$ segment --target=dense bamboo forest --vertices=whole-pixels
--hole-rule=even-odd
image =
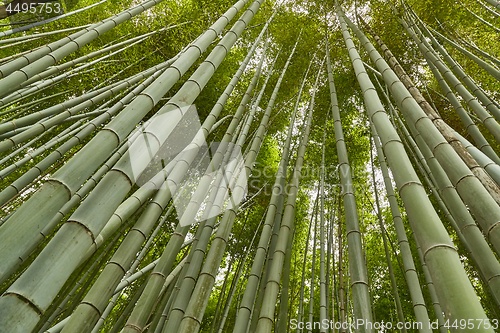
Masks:
[[[500,2],[496,0],[429,1],[423,0],[316,1],[312,0],[57,0],[53,1],[5,0],[0,9],[0,332],[127,333],[253,333],[500,332]]]

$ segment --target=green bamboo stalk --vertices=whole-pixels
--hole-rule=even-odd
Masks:
[[[334,273],[333,272],[335,269],[335,260],[334,251],[335,247],[334,240],[334,227],[332,222],[334,218],[335,214],[335,206],[336,194],[334,190],[333,193],[329,195],[333,197],[333,201],[328,212],[327,219],[327,223],[328,227],[327,234],[326,265],[326,280],[325,285],[326,289],[327,297],[326,309],[327,315],[333,322],[338,322],[337,318],[335,315],[335,307],[336,301],[334,295],[336,290]]]
[[[9,105],[5,107],[7,109],[0,112],[0,116],[2,116],[8,114],[12,112],[19,111],[14,114],[8,117],[9,118],[2,119],[2,123],[5,121],[10,120],[16,117],[25,113],[29,112],[29,107],[31,107],[35,106],[41,102],[67,93],[71,90],[68,89],[67,90],[47,96],[39,98],[36,100],[20,105],[10,108],[8,108]]]
[[[477,98],[490,113],[498,120],[500,120],[500,111],[496,104],[492,100],[465,72],[462,68],[448,53],[445,49],[436,39],[432,33],[424,24],[416,14],[412,12],[414,18],[419,24],[421,28],[420,31],[422,39],[425,39],[425,35],[429,38],[431,42],[451,68],[454,73]],[[428,47],[431,47],[431,44],[427,44]]]
[[[376,91],[367,74],[347,29],[343,16],[339,11],[339,17],[345,42],[364,96],[366,109],[377,130],[383,144],[383,148],[392,171],[402,199],[405,205],[412,229],[418,240],[424,254],[425,261],[433,278],[441,304],[447,319],[452,321],[456,319],[487,320],[488,319],[461,264],[458,254],[431,203],[412,166],[399,137],[390,122],[377,95]],[[481,327],[464,331],[490,332],[494,330]],[[453,280],[449,275],[453,273]]]
[[[116,333],[121,332],[121,330],[128,317],[129,317],[134,308],[139,297],[144,293],[146,285],[145,283],[141,283],[139,287],[134,292],[132,296],[128,296],[130,297],[130,301],[120,315],[120,316],[115,322],[112,328],[109,332],[110,333]]]
[[[79,132],[87,125],[81,123],[83,122],[78,122],[67,128],[71,130],[68,132],[63,132],[55,136],[48,142],[42,145],[36,149],[32,151],[25,153],[23,157],[8,165],[10,166],[0,170],[0,179],[4,179],[8,175],[33,159],[57,145],[65,141]],[[12,158],[12,156],[9,157]]]
[[[267,279],[268,269],[268,265],[271,260],[272,262],[272,254],[270,254],[270,250],[275,246],[274,238],[276,229],[279,228],[280,219],[280,215],[282,210],[283,204],[283,196],[279,195],[277,199],[276,206],[273,211],[274,216],[274,220],[272,233],[270,237],[269,244],[267,251],[267,257],[264,264],[264,272],[261,281],[265,281]],[[260,282],[259,289],[257,292],[257,298],[253,307],[254,314],[260,308],[262,300],[263,290],[264,286]],[[266,78],[261,90],[255,100],[253,106],[263,97],[265,90],[265,86],[273,74],[274,62],[273,67],[269,69],[268,75]],[[257,323],[257,319],[254,317],[252,317],[249,329],[252,331],[255,330]],[[284,188],[285,182],[284,178],[281,181],[281,189]],[[276,56],[276,61],[280,55],[280,51]]]
[[[218,116],[229,95],[238,81],[241,74],[248,63],[259,41],[258,39],[242,64],[228,87],[223,94],[198,133],[198,141],[205,138]],[[91,321],[88,316],[96,309],[100,309],[103,304],[99,304],[100,300],[106,297],[102,295],[104,291],[98,288],[88,298],[87,302],[94,305],[91,307],[87,307],[87,310],[82,309],[78,316],[74,317],[68,326],[73,331],[77,332],[83,329],[80,325],[88,325]],[[163,186],[158,194],[160,196],[155,200],[158,206],[162,206],[166,204],[170,197],[171,190],[177,186],[180,182],[184,172],[178,172],[171,179],[169,175],[169,186]],[[119,266],[121,266],[131,259],[123,259],[135,254],[138,244],[133,237],[129,240],[133,243],[126,240],[123,244],[124,254],[124,258],[117,257],[117,263],[120,262]],[[106,272],[103,282],[98,283],[107,289],[110,284],[117,283],[108,281],[111,276],[116,277],[119,273],[111,268],[110,273]],[[144,224],[141,228],[136,229],[140,232],[137,236],[147,234],[152,226],[151,224]],[[201,145],[195,141],[195,142],[189,145],[187,151],[188,153],[197,152]],[[152,210],[146,218],[153,222],[160,211],[156,213]],[[121,214],[115,214],[117,223],[123,221],[128,217]],[[189,165],[193,160],[193,153],[191,158],[187,157],[178,165],[184,164]],[[151,205],[152,209],[157,209],[155,205]],[[146,198],[138,201],[143,202]],[[94,312],[93,316],[98,315]],[[266,29],[263,29],[262,35]]]
[[[423,140],[423,139],[410,122],[409,127],[416,141],[418,148],[424,157],[428,167],[431,172],[430,175],[437,189],[438,194],[442,199],[452,217],[452,224],[472,259],[475,263],[484,281],[488,286],[498,306],[500,303],[500,264],[487,243],[483,235],[453,186],[447,177],[443,169]]]
[[[290,296],[291,292],[290,290],[291,268],[292,251],[289,251],[285,254],[283,270],[285,273],[282,277],[282,284],[280,294],[279,308],[279,312],[276,324],[275,332],[281,332],[285,333],[289,331],[289,313],[291,309],[290,304]],[[295,232],[295,226],[291,230],[291,235],[288,240],[287,249],[292,249],[293,248]]]
[[[143,82],[138,85],[135,89],[124,97],[117,103],[100,116],[90,122],[84,129],[58,148],[34,167],[20,177],[0,193],[0,204],[3,204],[20,192],[20,190],[28,185],[37,177],[50,167],[67,152],[75,146],[84,142],[85,138],[89,136],[95,130],[123,109],[124,106],[132,101],[136,97],[140,95],[144,90],[148,86],[164,72],[162,70],[158,70]],[[172,59],[165,63],[165,65],[170,64]]]
[[[338,210],[339,212],[337,220],[338,224],[337,233],[338,240],[337,244],[338,250],[338,304],[339,320],[341,328],[339,332],[344,333],[348,331],[344,326],[347,321],[347,306],[346,301],[347,295],[344,280],[344,267],[343,269],[345,259],[344,256],[344,244],[343,246],[344,239],[343,234],[344,236],[341,220],[342,214],[341,209],[342,207],[340,197],[339,193]]]
[[[233,224],[236,213],[234,206],[224,214],[220,227],[212,244],[206,260],[190,301],[186,310],[186,313],[181,323],[179,330],[189,332],[198,332],[203,313],[207,304],[209,295],[215,281],[216,270],[222,258],[225,248],[226,242]],[[282,73],[279,78],[271,97],[254,139],[245,160],[245,167],[247,174],[254,162],[259,150],[268,122],[270,115],[272,109],[284,75],[290,60],[289,58]]]
[[[23,145],[0,160],[0,165],[12,159],[17,156],[20,152],[25,151],[25,153],[33,156],[39,155],[29,151],[26,149],[36,145],[33,144],[37,142],[42,142],[43,137],[50,132],[55,129],[53,128],[42,134],[36,137]],[[74,130],[78,127],[78,131],[82,129],[85,126],[80,126],[84,123],[81,121],[77,121],[56,135],[52,137],[46,142],[41,146],[46,146],[51,145],[54,141],[59,142],[66,140],[62,139],[67,133]],[[17,162],[11,162],[10,164],[17,164],[21,165],[20,160],[15,161]],[[6,168],[13,168],[10,165]],[[43,152],[43,150],[40,151]]]
[[[465,245],[469,256],[470,250],[457,222],[444,202],[439,190],[434,186],[437,182],[432,170],[427,163],[425,158],[414,139],[410,135],[402,121],[391,106],[391,112],[394,118],[397,118],[399,125],[401,136],[405,138],[404,143],[418,168],[432,194],[436,200],[441,211],[456,232],[457,235],[461,243]],[[432,278],[425,276],[433,304],[435,314],[438,321],[440,331],[444,333],[448,333],[448,329],[444,326],[446,325],[441,306],[437,297],[434,286],[432,282]],[[425,274],[429,274],[426,264],[421,259],[423,269]],[[417,251],[421,252],[418,243],[417,245]],[[426,148],[422,142],[422,147]],[[473,228],[477,228],[474,224]],[[480,274],[483,278],[485,276]]]
[[[426,163],[418,163],[426,160],[420,153],[419,149],[413,149],[416,145],[413,139],[406,134],[404,124],[398,116],[391,104],[388,104],[391,115],[391,119],[395,125],[400,136],[400,137],[404,138],[403,142],[415,164],[416,164],[421,175],[423,176],[426,183],[431,190],[444,214],[449,221],[452,221],[453,219],[446,206],[441,199],[428,176],[432,172],[425,169]],[[422,269],[424,273],[426,284],[433,306],[434,313],[437,319],[440,333],[448,333],[448,330],[445,326],[445,321],[442,309],[440,304],[428,269],[421,255],[420,247],[416,241],[415,236],[414,238],[419,256]],[[427,311],[425,307],[425,302],[422,297],[420,305]]]
[[[111,168],[127,150],[127,145],[124,145],[114,153],[104,164],[71,198],[57,213],[40,231],[35,237],[33,243],[28,246],[26,246],[23,252],[19,257],[17,262],[6,271],[4,275],[0,277],[0,283],[4,281],[8,278],[24,263],[29,259],[30,255],[42,241],[51,235],[54,229],[65,216],[78,204],[79,204],[83,197],[91,191],[106,172],[110,170]]]
[[[89,70],[84,69],[91,67],[98,62],[105,63],[104,60],[133,46],[142,42],[144,40],[138,40],[131,44],[109,54],[103,56],[95,60],[86,63],[72,70],[67,71],[64,73],[54,77],[41,81],[35,81],[32,85],[19,89],[0,100],[0,105],[6,105],[36,94],[38,92],[47,88],[55,86],[58,82],[65,80],[88,71],[93,71],[96,68],[92,68]],[[126,82],[128,80],[137,82],[141,79],[139,75],[144,75],[144,71],[131,77],[109,85],[109,87],[115,87],[120,83]],[[90,91],[89,94],[95,94],[97,91]],[[100,90],[101,93],[104,90]]]
[[[10,136],[8,140],[0,141],[0,151],[4,151],[25,140],[29,139],[42,132],[46,129],[61,123],[69,117],[78,113],[87,108],[94,106],[99,102],[119,92],[132,87],[155,72],[157,68],[156,66],[130,77],[111,84],[107,86],[84,94],[77,97],[50,107],[4,123],[0,124],[0,133],[5,133],[8,131],[22,126],[31,125],[28,129],[20,134],[14,136]],[[157,67],[163,68],[172,62],[166,62]],[[52,115],[53,117],[45,119],[44,118]]]
[[[172,271],[166,279],[163,288],[167,287],[160,301],[157,305],[156,311],[152,319],[147,326],[147,330],[154,332],[158,329],[158,325],[161,324],[162,314],[163,314],[160,310],[168,307],[171,301],[174,296],[175,287],[178,280],[182,278],[181,274],[185,265],[186,267],[187,257],[183,258],[183,267],[177,272],[174,277],[173,273],[177,270],[177,267]],[[100,331],[95,328],[92,333],[97,333]],[[168,281],[171,276],[173,277],[171,282]]]
[[[433,331],[425,324],[430,322],[419,280],[412,255],[410,246],[407,238],[405,229],[391,180],[385,160],[385,156],[377,135],[375,127],[371,124],[372,135],[376,146],[378,159],[384,180],[387,196],[391,210],[392,218],[398,239],[398,243],[401,253],[405,276],[411,298],[416,320],[424,324],[419,332],[426,333]]]
[[[500,28],[498,28],[480,16],[476,14],[476,13],[472,11],[468,8],[464,6],[463,6],[465,10],[475,17],[476,18],[481,22],[483,23],[489,27],[497,32],[497,33],[500,32]]]
[[[500,2],[496,0],[484,0],[492,6],[497,10],[500,10]]]
[[[297,322],[301,322],[304,314],[304,305],[305,283],[306,267],[309,249],[312,232],[312,217],[315,216],[316,212],[319,195],[317,195],[314,203],[313,212],[310,220],[308,224],[308,232],[305,244],[304,243],[303,255],[301,279],[300,292],[298,309],[297,314]],[[296,330],[296,333],[302,332],[302,328],[298,326]]]
[[[21,87],[31,85],[52,75],[74,66],[80,63],[86,63],[68,72],[69,74],[91,66],[100,61],[125,50],[130,46],[135,45],[144,41],[148,38],[160,32],[165,31],[187,24],[188,22],[181,23],[156,30],[131,38],[121,42],[113,44],[72,60],[59,65],[53,66],[46,70],[34,76],[21,84]],[[88,60],[106,53],[110,51],[114,51],[105,56],[89,62]],[[57,78],[53,78],[52,80],[57,80]]]
[[[177,293],[181,282],[184,278],[186,272],[189,265],[190,255],[188,255],[186,264],[181,271],[177,280],[173,288],[172,293],[164,307],[160,317],[154,328],[154,333],[161,333],[163,329],[165,321],[172,306],[172,304],[176,297],[178,293]],[[195,238],[193,241],[193,245],[194,247],[197,241]]]
[[[138,248],[146,238],[156,222],[157,215],[161,214],[166,204],[162,197],[166,195],[162,193],[156,196],[148,206],[135,225],[129,232],[120,246],[97,279],[90,290],[75,311],[62,332],[86,332],[92,328],[98,320],[112,295],[114,289],[129,269],[133,259],[136,255]]]
[[[56,301],[51,304],[51,306],[41,319],[34,331],[44,332],[53,322],[57,318],[63,314],[67,314],[72,312],[77,302],[83,298],[84,292],[88,290],[89,286],[92,282],[102,266],[109,258],[110,253],[116,242],[120,237],[120,233],[116,233],[111,241],[108,242],[98,254],[79,269],[66,284],[65,288],[60,292]],[[43,325],[40,329],[38,329],[42,323]],[[47,320],[44,325],[43,320]],[[62,325],[57,326],[62,328]],[[84,279],[80,277],[86,277]]]
[[[342,190],[341,197],[342,195],[346,218],[346,225],[348,249],[349,267],[354,304],[354,314],[356,319],[363,320],[365,324],[360,332],[372,332],[371,328],[366,328],[365,325],[372,322],[371,300],[369,290],[368,275],[365,260],[365,255],[362,246],[362,237],[359,226],[359,220],[357,212],[356,197],[355,197],[347,149],[345,144],[337,97],[329,55],[327,50],[327,58],[328,78],[330,94],[332,118],[334,122],[335,137]],[[340,21],[340,11],[338,15]]]
[[[497,12],[484,3],[480,0],[477,0],[475,1],[479,4],[485,9],[492,14],[497,17],[500,17],[500,13]]]
[[[491,159],[485,154],[477,148],[457,132],[452,129],[456,137],[461,141],[464,146],[474,158],[488,173],[497,184],[500,185],[500,165]]]
[[[58,82],[66,78],[71,75],[81,71],[86,68],[91,67],[100,62],[104,63],[104,60],[109,58],[145,41],[153,33],[151,33],[145,37],[135,38],[116,44],[117,46],[113,45],[107,47],[76,59],[59,65],[53,66],[46,70],[34,76],[28,80],[23,82],[15,93],[18,93],[28,91],[35,91],[46,85]],[[73,66],[84,61],[82,65],[55,76],[49,79],[45,79],[50,76]],[[114,50],[109,53],[91,61],[85,61],[99,55],[103,54],[110,50]],[[120,47],[118,46],[123,46],[117,50],[113,49]]]
[[[384,222],[382,217],[378,191],[376,182],[375,169],[374,159],[373,154],[373,143],[374,142],[370,141],[370,155],[372,172],[372,176],[373,190],[375,198],[376,215],[378,220],[383,243],[386,260],[389,273],[392,290],[392,296],[393,294],[398,320],[400,322],[405,322],[405,318],[403,312],[397,284],[395,277],[394,270],[392,263],[392,260],[388,245],[387,235]],[[400,332],[406,332],[404,325]],[[422,326],[430,326],[425,324]]]
[[[258,75],[260,72],[260,64],[259,69],[254,76],[245,96],[240,104],[240,106],[237,111],[238,116],[233,118],[233,120],[229,127],[224,139],[223,138],[223,142],[229,142],[233,136],[233,132],[235,127],[239,120],[247,102],[251,92],[257,81]],[[139,317],[131,317],[128,324],[127,329],[133,331],[138,326],[138,322],[143,322],[144,319],[138,313]],[[211,163],[220,163],[215,161],[220,153],[218,151],[214,156]],[[143,302],[147,302],[148,306],[152,305],[150,298],[145,297]],[[154,295],[156,291],[149,292]],[[192,267],[191,263],[189,267]],[[143,311],[146,313],[148,311]],[[154,297],[152,300],[154,301]]]
[[[279,195],[277,198],[276,206],[274,210],[274,220],[272,230],[266,251],[267,251],[263,269],[263,273],[260,279],[257,293],[257,297],[254,302],[253,307],[251,310],[254,314],[259,312],[262,305],[263,295],[264,297],[266,282],[269,274],[274,252],[276,245],[278,234],[281,222],[284,200],[284,195]],[[246,330],[255,331],[258,321],[258,316],[252,315],[250,325]],[[302,31],[301,30],[291,53],[294,53],[301,36]],[[282,177],[280,186],[281,190],[285,188],[286,182]],[[296,104],[300,101],[300,96],[297,96]],[[281,110],[276,113],[275,117],[277,117],[281,111]],[[307,72],[309,70],[312,62],[310,62]],[[295,120],[295,112],[293,117]],[[302,84],[305,84],[304,80]],[[300,91],[302,91],[302,87]],[[290,150],[289,146],[288,150]]]
[[[54,30],[50,31],[43,32],[39,32],[22,36],[10,38],[8,38],[0,40],[0,45],[14,42],[23,41],[29,40],[33,38],[39,38],[70,31],[79,30],[86,28],[90,26],[90,24],[86,25],[84,25],[80,26]],[[0,62],[4,62],[4,59],[0,59]]]
[[[436,30],[435,30],[430,27],[428,27],[429,30],[443,40],[472,60],[479,66],[492,76],[498,80],[500,80],[500,71],[468,50],[453,40],[447,37]]]
[[[322,157],[321,164],[320,187],[321,188],[320,193],[321,197],[320,198],[320,270],[319,274],[320,286],[320,322],[323,323],[329,320],[328,316],[327,305],[327,288],[326,283],[325,260],[325,223],[326,223],[324,214],[325,208],[325,153],[326,131],[326,126],[325,126],[322,143]],[[320,328],[320,333],[328,333],[327,328],[323,324]],[[329,52],[327,46],[326,52]],[[325,44],[328,45],[328,42]]]
[[[86,126],[83,130],[57,149],[28,172],[22,176],[3,191],[0,196],[5,202],[11,198],[38,176],[42,172],[48,168],[67,151],[77,144],[82,143],[85,137],[91,134],[96,125],[108,118],[116,112],[121,104],[116,104],[118,106],[101,117],[95,122],[91,122],[92,126]],[[94,176],[79,189],[71,198],[50,220],[35,237],[31,243],[25,244],[25,248],[20,252],[19,257],[23,261],[44,237],[46,237],[63,217],[96,185],[99,179],[103,176],[126,151],[127,145],[122,146],[121,150],[116,153],[98,170]],[[11,266],[0,279],[1,280],[7,278],[19,262],[15,266]],[[128,95],[130,99],[142,90],[136,88],[132,93]],[[125,103],[127,99],[120,100],[120,103]],[[150,83],[154,78],[154,74],[150,79]],[[145,88],[142,84],[139,88]]]
[[[455,31],[454,33],[460,41],[463,44],[474,50],[477,54],[479,54],[490,61],[497,66],[499,66],[500,64],[500,60],[496,57],[482,50],[476,46],[472,40],[467,41],[462,37]]]
[[[235,294],[236,285],[241,278],[243,271],[244,264],[248,258],[250,252],[246,250],[244,258],[241,261],[241,263],[233,280],[229,294],[228,298],[225,305],[224,310],[221,321],[218,326],[219,326],[217,333],[222,333],[228,316],[231,304]],[[264,216],[263,216],[249,244],[248,249],[252,248],[256,238],[261,226],[264,221]]]
[[[229,276],[232,271],[232,267],[234,260],[234,256],[227,256],[231,258],[230,259],[223,283],[221,287],[221,290],[217,300],[216,311],[211,322],[211,328],[210,333],[215,333],[215,331],[220,325],[220,321],[221,311],[223,311],[223,306],[225,310],[224,300],[226,299],[227,286],[229,282]],[[235,281],[233,278],[230,285],[230,289],[231,289]],[[242,266],[239,262],[237,269]]]
[[[451,89],[435,66],[429,63],[429,67],[436,78],[440,87],[446,96],[445,98],[450,102],[457,113],[460,119],[467,131],[474,141],[476,145],[482,152],[486,154],[492,159],[500,161],[500,159],[495,151],[488,142],[483,135],[468,113],[462,106],[457,96],[453,93]]]
[[[192,252],[190,263],[175,300],[174,300],[171,311],[162,332],[169,332],[178,327],[184,315],[187,306],[195,285],[202,266],[203,262],[213,231],[216,219],[215,216],[207,220],[204,224],[197,243]],[[248,117],[238,137],[234,136],[237,141],[236,145],[241,147],[241,142],[244,142],[248,134],[251,121],[254,117]],[[208,213],[212,205],[217,205],[217,191],[210,191],[208,203],[205,213]],[[223,165],[230,157],[231,151],[226,151],[224,156]],[[221,180],[222,173],[217,174],[216,183]],[[206,218],[201,219],[205,220]]]
[[[312,218],[314,221],[313,242],[312,247],[311,270],[310,283],[309,298],[308,302],[309,307],[308,316],[308,323],[314,323],[314,293],[316,282],[315,280],[316,276],[316,269],[317,271],[316,264],[317,243],[318,235],[318,212],[317,210]],[[311,324],[308,327],[307,333],[312,333],[313,328]]]
[[[120,291],[132,283],[136,280],[143,276],[149,271],[153,269],[158,260],[156,260],[142,269],[131,275],[127,278],[121,281],[115,290],[115,295],[114,293],[113,300],[118,299],[120,295]],[[172,283],[178,276],[180,272],[186,263],[186,258],[183,258],[172,271],[165,279],[164,287],[169,287]],[[113,309],[114,302],[110,302],[94,327],[91,333],[98,333],[108,315],[110,314]]]
[[[158,103],[161,97],[194,62],[216,37],[218,33],[246,2],[241,0],[224,15],[208,30],[199,38],[164,72],[158,77],[131,102],[102,130],[79,152],[60,169],[27,201],[23,204],[9,220],[9,224],[15,231],[11,232],[6,223],[0,231],[0,240],[5,237],[13,241],[13,235],[18,236],[16,244],[23,244],[23,247],[12,245],[7,241],[2,241],[0,246],[10,248],[9,254],[13,256],[9,259],[5,256],[0,267],[1,275],[7,267],[17,260],[18,256],[17,252],[22,252],[24,247],[33,241],[29,240],[40,226],[44,225],[44,221],[50,220],[55,213],[68,201],[70,197],[92,173],[133,129],[139,121],[154,105]],[[190,92],[189,102],[197,95]],[[16,222],[17,218],[22,221],[23,229]],[[32,208],[40,213],[36,216],[32,214]]]

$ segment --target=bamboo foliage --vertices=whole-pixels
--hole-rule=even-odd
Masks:
[[[447,5],[409,0],[396,4],[370,2],[361,12],[355,6],[346,12],[319,1],[299,2],[227,1],[223,3],[147,0],[111,3],[104,1],[36,23],[0,32],[0,98],[0,290],[0,332],[116,333],[161,332],[365,332],[386,331],[493,332],[500,302],[499,224],[500,218],[500,169],[498,153],[498,104],[494,81],[498,75],[497,45],[489,45],[498,9],[488,0],[471,0]],[[87,14],[107,18],[89,25]],[[413,327],[379,326],[412,321]],[[317,72],[314,83],[309,75],[312,68]],[[347,17],[357,12],[356,25]],[[327,80],[321,72],[326,59]],[[20,21],[31,14],[19,12]]]

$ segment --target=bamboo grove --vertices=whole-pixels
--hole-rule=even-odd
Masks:
[[[298,332],[495,332],[500,330],[500,3],[496,0],[469,0],[454,3],[404,0],[355,2],[237,0],[209,2],[200,0],[60,1],[55,12],[46,4],[7,14],[0,32],[0,333],[46,332],[156,332]]]

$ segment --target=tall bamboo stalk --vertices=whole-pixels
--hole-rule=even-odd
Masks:
[[[418,332],[429,333],[432,331],[429,327],[429,317],[412,255],[411,250],[397,201],[388,170],[383,150],[380,144],[379,138],[372,123],[371,128],[383,177],[387,195],[391,211],[393,221],[398,239],[398,243],[401,253],[406,281],[412,302],[413,308],[417,321],[423,323],[422,329]]]
[[[1,86],[0,96],[4,96],[18,88],[20,84],[46,69],[58,61],[92,41],[99,36],[109,31],[118,25],[139,14],[161,2],[163,0],[146,0],[138,5],[106,19],[55,43],[58,47],[55,49],[48,46],[36,50],[37,54],[31,53],[26,57],[19,58],[4,65],[0,65],[0,88]]]
[[[438,37],[446,42],[462,53],[470,59],[477,63],[477,65],[484,69],[485,71],[498,80],[500,80],[500,72],[499,70],[477,56],[463,47],[455,41],[447,37],[436,30],[432,29],[433,28],[428,27],[429,30]]]
[[[375,166],[373,154],[373,142],[370,142],[370,156],[372,171],[372,179],[375,201],[376,213],[379,224],[380,230],[382,237],[383,245],[389,274],[396,311],[397,317],[399,322],[404,322],[405,318],[403,312],[397,284],[394,271],[394,268],[392,264],[392,257],[390,252],[388,242],[391,241],[387,239],[388,237],[385,227],[384,221],[382,217],[381,208],[375,173]],[[404,327],[399,331],[406,333],[406,328]]]
[[[297,317],[297,322],[301,322],[304,314],[304,302],[306,270],[306,266],[307,262],[311,236],[313,231],[312,228],[313,224],[312,221],[312,217],[315,216],[318,202],[319,195],[317,195],[314,203],[312,215],[310,220],[308,224],[308,231],[306,240],[304,244],[303,253],[303,257],[301,275],[301,280],[300,289],[298,310]],[[301,327],[297,326],[296,333],[300,333],[303,331]]]
[[[328,320],[327,301],[327,294],[328,292],[326,283],[327,279],[325,265],[325,255],[326,257],[325,249],[326,241],[325,230],[326,226],[325,211],[325,154],[326,146],[325,148],[326,134],[326,125],[323,133],[322,148],[321,170],[320,179],[320,236],[320,268],[319,272],[320,290],[320,322],[324,323]],[[321,333],[327,333],[329,328],[323,325],[319,328]]]
[[[500,125],[495,120],[495,119],[464,86],[453,73],[433,51],[428,42],[423,38],[421,38],[421,32],[420,30],[413,21],[407,22],[403,19],[400,19],[400,22],[405,28],[408,33],[418,46],[419,49],[426,59],[429,65],[431,64],[436,67],[444,78],[462,97],[467,104],[481,120],[484,125],[489,130],[496,140],[500,142]]]
[[[466,74],[462,67],[453,59],[441,44],[437,41],[432,32],[428,29],[414,12],[412,12],[414,18],[418,23],[421,28],[421,36],[429,38],[431,42],[428,46],[433,46],[437,50],[454,73],[476,97],[491,114],[500,122],[500,110],[496,104],[473,80],[470,76]]]

